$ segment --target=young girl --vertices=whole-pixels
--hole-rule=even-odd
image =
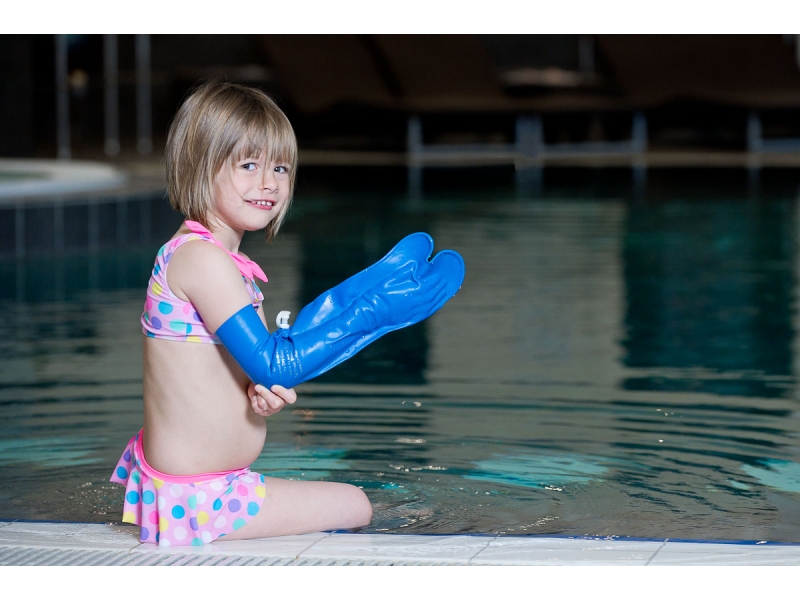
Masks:
[[[267,429],[265,418],[296,402],[293,386],[330,368],[384,333],[423,319],[439,308],[457,291],[463,279],[463,261],[455,252],[445,251],[428,263],[433,241],[423,233],[408,237],[380,262],[338,286],[301,311],[291,328],[285,325],[271,336],[267,331],[261,293],[254,279],[268,280],[261,269],[238,250],[244,233],[266,228],[268,240],[277,235],[291,202],[297,159],[295,135],[284,113],[261,91],[233,84],[210,82],[195,89],[178,111],[169,131],[165,156],[170,203],[187,218],[175,235],[159,250],[148,288],[142,322],[144,334],[144,426],[125,449],[111,480],[126,486],[123,521],[140,525],[142,542],[170,545],[200,545],[219,539],[244,539],[367,526],[373,509],[360,488],[342,483],[279,480],[254,473],[248,467],[262,451]]]

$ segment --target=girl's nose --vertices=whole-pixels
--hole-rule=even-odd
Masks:
[[[277,179],[273,168],[267,167],[264,171],[262,182],[261,189],[265,190],[276,191],[278,184]]]

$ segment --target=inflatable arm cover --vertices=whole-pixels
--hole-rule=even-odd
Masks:
[[[282,329],[270,334],[253,306],[249,305],[242,308],[223,323],[216,332],[223,344],[252,381],[270,387],[276,382],[289,388],[299,382],[295,380],[300,376],[302,369],[290,338],[285,334],[288,330]]]
[[[420,322],[440,309],[460,288],[465,275],[464,261],[459,254],[451,250],[444,250],[429,260],[433,249],[433,240],[428,234],[419,232],[408,236],[402,240],[381,260],[324,293],[300,311],[292,327],[281,329],[270,335],[253,307],[245,306],[222,324],[215,333],[251,379],[267,387],[277,383],[288,388],[324,373],[388,332]]]

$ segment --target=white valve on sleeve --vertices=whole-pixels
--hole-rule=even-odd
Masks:
[[[284,329],[288,329],[290,326],[288,321],[291,313],[290,311],[282,311],[277,314],[276,319],[276,324],[278,328]]]

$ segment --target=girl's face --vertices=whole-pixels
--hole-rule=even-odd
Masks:
[[[265,228],[269,222],[281,213],[289,199],[291,178],[288,164],[274,161],[267,163],[264,154],[256,158],[248,157],[235,163],[231,168],[226,162],[216,175],[213,208],[214,216],[223,224],[234,230],[241,231],[255,231]]]

